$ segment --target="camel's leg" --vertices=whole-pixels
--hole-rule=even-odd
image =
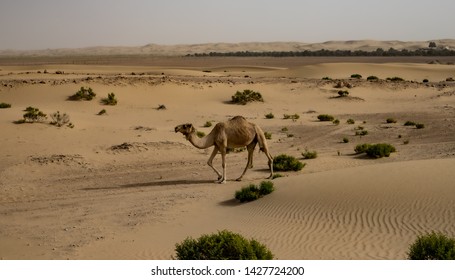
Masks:
[[[213,160],[215,156],[216,156],[218,152],[218,148],[215,146],[209,159],[207,163],[216,173],[218,176],[218,180],[219,182],[222,178],[222,174],[213,166]]]
[[[268,159],[268,164],[270,171],[270,177],[269,175],[268,179],[272,179],[273,177],[273,158],[269,152],[267,148],[263,149],[263,150]]]
[[[237,181],[241,181],[244,175],[247,171],[248,169],[253,167],[253,157],[254,151],[256,144],[256,142],[253,142],[247,146],[248,156],[248,158],[246,166],[243,172],[240,177],[235,180]]]
[[[220,149],[222,160],[222,164],[223,172],[222,176],[218,181],[218,183],[226,183],[226,163],[225,158],[226,160],[226,148],[221,148],[223,149]]]

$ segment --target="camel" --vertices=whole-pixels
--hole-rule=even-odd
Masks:
[[[268,159],[268,164],[270,171],[270,176],[267,178],[273,178],[273,158],[269,152],[264,133],[260,127],[255,124],[248,122],[243,116],[236,116],[226,122],[217,123],[210,133],[206,136],[199,138],[196,134],[196,130],[191,123],[179,125],[175,127],[175,132],[181,132],[190,143],[197,148],[204,149],[214,146],[212,153],[207,163],[216,173],[218,177],[217,183],[226,183],[226,162],[225,160],[227,148],[237,148],[246,146],[248,153],[248,158],[246,166],[240,177],[235,180],[241,181],[244,175],[248,169],[253,167],[253,153],[257,143],[259,144],[260,150],[264,152]],[[219,152],[221,152],[223,173],[220,173],[212,164],[214,158]]]

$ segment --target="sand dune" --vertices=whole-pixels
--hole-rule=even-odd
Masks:
[[[180,67],[159,66],[69,65],[0,66],[0,102],[12,104],[11,108],[0,110],[0,259],[168,259],[172,257],[175,244],[187,237],[228,229],[262,241],[273,251],[277,259],[404,259],[409,244],[418,234],[433,230],[455,235],[453,226],[455,194],[453,187],[455,160],[455,83],[445,80],[455,75],[454,66],[404,63],[328,63],[309,65],[276,65],[240,65],[225,59],[223,65],[196,67],[183,58]],[[308,164],[303,170],[275,180],[276,192],[253,203],[241,204],[233,199],[235,191],[250,183],[258,183],[267,177],[267,160],[263,154],[255,153],[254,168],[248,171],[243,182],[232,181],[244,170],[246,152],[230,153],[227,158],[228,184],[214,185],[215,173],[205,164],[212,150],[197,150],[172,129],[178,124],[192,122],[198,130],[208,133],[211,129],[203,126],[208,121],[222,121],[240,114],[272,134],[269,144],[273,156],[284,153],[297,157]],[[47,123],[15,124],[27,106],[37,107],[47,114],[58,111],[67,113],[76,127],[58,128]],[[398,150],[388,158],[373,160],[354,154],[354,148],[358,143],[392,143]],[[228,103],[233,93],[248,88],[261,92],[266,102],[241,106]],[[93,88],[97,95],[94,101],[69,101],[68,97],[83,86]],[[351,84],[349,98],[339,98],[335,86],[340,81]],[[317,114],[332,114],[341,121],[339,125],[317,122]],[[113,91],[120,102],[115,106],[105,106],[100,101]],[[319,152],[315,160],[303,160],[301,154],[306,148]],[[409,120],[425,124],[424,130],[402,125]],[[363,137],[355,136],[357,126],[363,126],[369,133]],[[296,122],[283,119],[283,114],[300,114]],[[387,82],[386,77],[403,76],[404,82]],[[366,82],[365,77],[376,74],[381,80],[377,82]],[[362,74],[363,80],[349,79],[352,73]],[[108,112],[105,116],[96,115],[102,108]],[[266,119],[264,115],[273,112],[275,119]],[[386,118],[395,118],[398,123],[386,123]],[[356,121],[354,125],[345,123],[350,117]],[[163,103],[167,110],[156,110]],[[220,166],[220,158],[215,158],[215,165]],[[335,80],[321,80],[327,76]]]

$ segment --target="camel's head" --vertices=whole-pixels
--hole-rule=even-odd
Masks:
[[[186,124],[182,124],[175,127],[175,133],[180,132],[186,137],[196,131],[193,125],[189,123]]]

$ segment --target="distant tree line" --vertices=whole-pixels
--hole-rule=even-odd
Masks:
[[[324,49],[313,51],[308,50],[300,51],[266,51],[260,52],[248,51],[226,52],[219,52],[201,53],[189,54],[186,56],[205,57],[282,57],[331,57],[329,56],[338,57],[345,57],[368,56],[374,57],[387,56],[451,56],[455,56],[455,50],[440,48],[423,48],[415,50],[406,50],[408,49],[397,50],[393,48],[386,50],[379,48],[373,51],[369,51],[357,50],[353,51],[349,50],[328,50]]]

